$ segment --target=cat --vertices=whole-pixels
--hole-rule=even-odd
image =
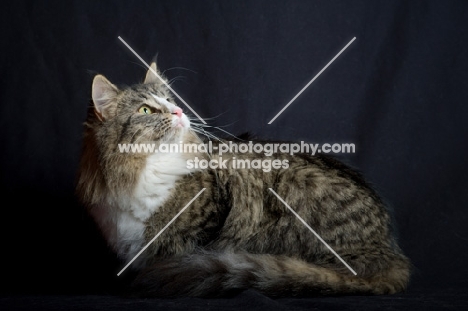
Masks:
[[[95,221],[109,245],[119,258],[137,273],[129,289],[131,295],[139,297],[221,297],[251,288],[271,297],[305,297],[325,295],[374,295],[398,293],[406,290],[411,275],[411,262],[398,245],[388,209],[376,192],[358,171],[332,157],[322,155],[275,153],[268,157],[262,154],[234,151],[223,154],[201,150],[181,152],[120,152],[121,144],[192,144],[211,143],[217,148],[229,141],[213,136],[176,104],[167,79],[153,62],[143,81],[134,85],[117,87],[101,74],[94,75],[91,91],[91,103],[86,121],[76,189],[78,197]],[[271,159],[281,160],[271,170],[235,167],[202,168],[190,165],[195,159],[216,160],[231,164],[238,160]],[[297,216],[322,238],[323,243]],[[257,140],[256,143],[266,145],[268,141]],[[137,256],[146,244],[146,249]]]

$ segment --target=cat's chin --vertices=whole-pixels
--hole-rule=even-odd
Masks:
[[[188,128],[182,124],[178,123],[180,124],[174,125],[172,129],[175,135],[175,136],[179,135],[183,136],[187,131],[188,133],[189,128]]]
[[[196,139],[197,137],[190,128],[180,124],[178,124],[172,128],[172,135],[171,140],[175,143],[185,142],[185,143],[197,141]]]

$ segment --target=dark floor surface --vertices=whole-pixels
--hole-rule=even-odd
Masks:
[[[0,298],[0,310],[7,310],[184,310],[277,310],[468,310],[468,289],[454,289],[435,290],[437,289],[419,291],[415,290],[402,294],[387,296],[355,296],[297,299],[271,299],[251,290],[246,291],[232,298],[226,299],[202,299],[194,298],[172,299],[129,299],[116,296],[94,295],[82,295],[78,296],[64,295],[14,295]]]

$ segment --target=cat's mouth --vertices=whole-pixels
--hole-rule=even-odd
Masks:
[[[190,127],[190,122],[186,115],[183,113],[179,114],[173,114],[172,123],[173,128],[180,129],[189,129]]]

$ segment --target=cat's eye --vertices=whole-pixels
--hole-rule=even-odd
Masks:
[[[139,108],[138,112],[142,114],[152,114],[153,112],[152,108],[148,107],[150,106],[144,105],[143,106]]]

